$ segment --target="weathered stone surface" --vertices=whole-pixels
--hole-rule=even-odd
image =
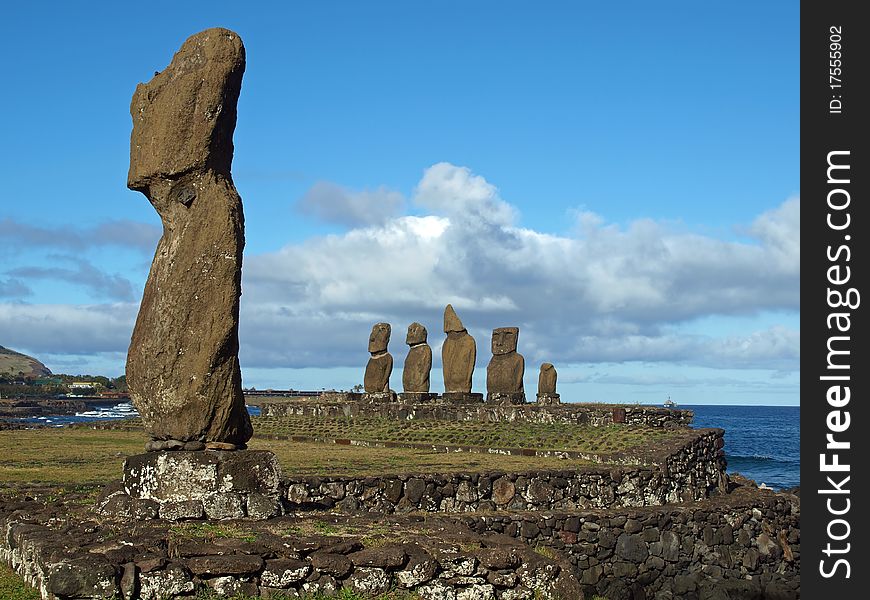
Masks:
[[[241,496],[250,494],[254,500],[255,512],[267,510],[263,503],[257,504],[258,495],[277,499],[280,490],[281,472],[275,455],[267,450],[245,450],[236,452],[204,451],[191,452],[181,451],[150,452],[128,457],[124,464],[123,483],[125,492],[135,501],[154,501],[159,504],[161,517],[169,519],[200,518],[203,507],[211,518],[232,518],[245,515]],[[253,518],[266,518],[252,513]],[[197,510],[196,502],[202,505]]]
[[[201,500],[190,500],[178,502],[168,502],[161,505],[159,509],[159,516],[163,519],[173,521],[187,519],[197,519],[202,518],[204,510]]]
[[[369,393],[389,392],[389,380],[393,365],[393,359],[387,350],[391,332],[391,326],[387,323],[377,323],[372,328],[370,335],[368,349],[371,355],[366,367],[364,378],[364,391]]]
[[[538,394],[555,394],[556,392],[557,373],[553,364],[545,362],[541,364],[538,382]]]
[[[322,552],[318,552],[310,555],[310,560],[313,567],[318,570],[338,578],[343,578],[349,574],[353,569],[353,563],[345,556],[341,554]]]
[[[404,364],[403,373],[403,390],[407,393],[428,393],[430,386],[430,374],[432,362],[432,354],[431,349],[427,343],[427,332],[424,326],[415,322],[408,327],[406,342],[410,348]]]
[[[452,305],[448,304],[445,309],[444,316],[444,332],[448,335],[442,347],[442,362],[445,391],[449,393],[471,393],[472,379],[476,357],[476,344],[474,338],[470,336],[453,309]]]
[[[64,597],[110,597],[118,591],[115,581],[115,572],[113,567],[105,561],[95,556],[62,561],[51,566],[48,576],[47,588],[51,593]]]
[[[190,37],[173,58],[172,63],[148,83],[138,85],[130,106],[133,124],[128,188],[145,193],[163,221],[163,230],[149,274],[128,353],[126,374],[131,397],[151,438],[187,441],[223,441],[243,444],[253,435],[242,392],[238,356],[238,324],[242,253],[244,242],[242,205],[230,174],[237,103],[246,59],[240,36],[226,29],[213,28]]]
[[[501,505],[506,504],[512,500],[516,493],[516,488],[514,483],[506,476],[502,476],[493,482],[492,493],[492,498],[495,503]]]
[[[311,572],[311,566],[307,563],[303,561],[292,559],[279,559],[275,560],[267,560],[265,569],[261,575],[261,582],[263,585],[277,588],[285,588],[304,579]]]
[[[187,565],[191,572],[197,575],[240,575],[257,573],[264,567],[264,561],[260,556],[252,555],[212,555],[194,557],[187,559]]]
[[[550,363],[542,363],[540,370],[538,382],[537,400],[538,404],[549,405],[560,404],[560,396],[556,391],[557,372],[554,366]]]
[[[193,592],[195,585],[190,575],[177,564],[168,569],[150,572],[143,572],[139,574],[140,588],[139,596],[141,600],[160,600],[173,597],[180,594]]]
[[[487,385],[488,401],[492,401],[491,394],[524,394],[523,382],[524,366],[524,357],[516,351],[519,333],[519,329],[515,327],[494,328],[492,336],[492,350],[493,356],[487,368]]]

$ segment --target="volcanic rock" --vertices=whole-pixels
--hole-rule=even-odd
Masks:
[[[406,393],[428,393],[430,386],[430,373],[432,362],[432,352],[430,347],[427,343],[427,330],[422,324],[414,322],[408,328],[406,343],[410,348],[404,364],[403,373],[403,388]]]
[[[366,367],[364,378],[364,390],[368,393],[389,392],[389,379],[393,365],[393,359],[387,350],[391,332],[391,326],[387,323],[377,323],[372,328],[370,336],[368,349],[371,355]]]
[[[472,379],[476,358],[476,344],[474,338],[470,336],[451,305],[447,304],[444,313],[444,332],[448,335],[442,347],[442,358],[445,392],[452,393],[471,393]]]
[[[237,33],[216,27],[190,37],[172,59],[171,64],[148,83],[138,85],[130,106],[133,123],[128,188],[144,193],[160,216],[164,227],[150,271],[128,353],[127,376],[131,397],[149,434],[156,439],[214,441],[244,444],[253,433],[242,393],[238,354],[238,324],[242,253],[244,242],[242,205],[230,173],[237,105],[245,63],[245,50]]]

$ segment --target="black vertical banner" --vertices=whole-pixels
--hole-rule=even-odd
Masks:
[[[812,600],[828,598],[846,600],[868,597],[868,521],[870,478],[870,397],[870,367],[867,319],[870,297],[866,284],[869,267],[866,238],[870,235],[870,214],[867,182],[870,177],[867,148],[870,129],[866,113],[870,110],[866,88],[870,67],[867,57],[870,23],[858,14],[860,3],[815,0],[801,4],[801,286],[802,306],[801,329],[801,597]]]

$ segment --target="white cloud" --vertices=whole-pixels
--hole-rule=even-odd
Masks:
[[[362,372],[370,326],[382,320],[393,324],[392,349],[398,371],[406,353],[404,328],[415,320],[427,326],[437,368],[440,364],[441,322],[444,305],[452,303],[477,341],[479,369],[489,361],[489,335],[494,326],[521,326],[519,345],[531,372],[541,360],[561,364],[641,362],[792,372],[799,369],[799,332],[771,318],[759,318],[755,331],[730,336],[720,334],[722,318],[784,314],[792,321],[799,308],[799,198],[793,198],[759,216],[744,229],[751,238],[746,241],[723,240],[680,230],[648,218],[620,227],[591,212],[577,214],[577,234],[553,235],[517,226],[517,212],[499,196],[497,188],[468,169],[441,162],[426,170],[411,199],[431,215],[391,216],[395,208],[384,209],[375,220],[357,214],[345,223],[358,226],[344,233],[290,242],[278,252],[245,256],[240,336],[242,368],[358,367]],[[0,344],[37,351],[77,354],[125,351],[138,306],[126,303],[88,306],[0,304]],[[684,334],[681,326],[717,316],[718,327]],[[344,191],[329,210],[360,193]],[[365,192],[360,208],[381,192]]]
[[[101,353],[125,352],[129,344],[139,303],[96,304],[87,305],[0,303],[0,328],[3,345],[23,352],[34,353],[37,358],[43,353],[56,354],[91,355]]]
[[[798,332],[772,325],[743,340],[676,334],[674,326],[710,315],[753,315],[770,311],[795,312],[799,307],[799,199],[792,199],[760,216],[750,227],[753,242],[727,241],[679,231],[647,218],[621,228],[590,212],[578,214],[579,236],[556,236],[515,226],[516,211],[501,199],[495,186],[466,168],[441,162],[426,170],[413,195],[414,203],[437,214],[423,217],[397,217],[376,225],[289,245],[274,253],[246,258],[242,319],[243,356],[253,364],[300,366],[364,364],[368,327],[379,320],[394,324],[392,350],[399,363],[404,356],[404,327],[416,319],[429,327],[432,347],[441,343],[441,310],[450,301],[477,339],[480,359],[485,365],[491,327],[521,325],[520,346],[527,359],[584,362],[638,360],[687,362],[692,364],[751,365],[790,370],[799,368]]]
[[[404,198],[400,193],[382,186],[374,190],[353,191],[330,182],[316,182],[298,201],[296,207],[301,213],[313,216],[328,222],[332,222],[352,227],[382,224],[389,218],[399,214],[404,204]]]

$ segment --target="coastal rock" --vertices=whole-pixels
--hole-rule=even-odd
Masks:
[[[476,360],[476,344],[474,338],[470,336],[451,305],[447,304],[444,313],[444,332],[448,335],[442,347],[442,359],[445,393],[463,393],[467,394],[471,392],[473,372]]]
[[[372,328],[370,336],[368,349],[371,355],[366,367],[364,378],[364,391],[369,393],[389,392],[389,379],[393,365],[393,359],[387,350],[391,332],[391,326],[387,323],[377,323]]]
[[[164,227],[150,271],[128,353],[126,374],[132,401],[140,413],[145,429],[153,438],[185,441],[213,441],[244,444],[253,433],[242,393],[238,354],[238,324],[242,253],[244,242],[242,205],[230,173],[237,105],[245,63],[245,50],[237,33],[216,27],[190,37],[172,59],[171,64],[148,83],[138,85],[130,106],[133,123],[128,188],[144,193],[160,216]]]
[[[403,388],[405,393],[428,393],[430,386],[430,373],[432,362],[432,354],[431,349],[427,342],[427,330],[422,324],[414,322],[409,326],[406,338],[406,343],[410,348],[404,364],[403,373]]]
[[[492,350],[493,356],[487,368],[487,385],[488,401],[492,401],[494,397],[505,398],[524,396],[523,380],[524,370],[524,357],[516,351],[519,332],[519,328],[515,327],[494,328],[492,336]]]

